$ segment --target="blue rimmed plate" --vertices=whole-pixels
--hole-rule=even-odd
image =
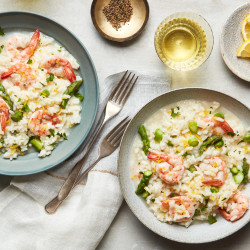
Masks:
[[[68,140],[58,144],[50,156],[43,158],[39,158],[37,152],[30,150],[30,152],[22,157],[19,157],[15,160],[11,161],[7,159],[0,158],[0,174],[9,175],[26,175],[41,172],[49,169],[57,165],[72,155],[85,139],[90,131],[95,119],[97,111],[99,98],[99,89],[97,76],[94,65],[85,47],[71,32],[51,19],[33,13],[23,12],[7,12],[5,13],[0,13],[0,22],[1,26],[5,32],[18,31],[28,31],[32,32],[38,29],[43,33],[53,38],[68,50],[77,60],[80,66],[78,73],[83,77],[84,83],[80,90],[80,91],[85,97],[82,103],[81,123],[71,129]]]

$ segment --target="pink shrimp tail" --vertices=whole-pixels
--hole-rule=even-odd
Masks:
[[[30,44],[28,50],[29,48],[29,58],[33,55],[35,50],[36,50],[39,40],[40,36],[40,31],[37,29],[34,33],[31,39]]]
[[[63,67],[63,70],[66,77],[71,83],[75,81],[76,79],[76,77],[72,67],[70,64],[70,62],[68,65]]]
[[[224,184],[222,180],[216,179],[211,179],[213,180],[202,181],[203,184],[206,185],[214,186],[219,187],[223,185]]]
[[[220,208],[219,207],[219,211],[224,218],[229,221],[230,221],[231,217],[226,211]]]
[[[4,79],[8,77],[13,74],[14,70],[13,72],[13,68],[9,68],[8,71],[1,74],[1,79]]]
[[[226,121],[224,121],[221,126],[221,127],[227,134],[229,132],[234,133],[234,131]]]

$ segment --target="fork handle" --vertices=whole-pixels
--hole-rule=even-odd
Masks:
[[[47,213],[51,214],[55,213],[60,206],[67,197],[67,196],[64,198],[60,200],[59,200],[58,196],[55,196],[45,207],[45,209]],[[74,187],[78,184],[79,184],[83,177],[85,177],[90,170],[99,162],[102,157],[100,156],[98,156],[98,157],[93,164],[86,169],[80,176],[81,177],[77,178],[75,183],[72,188],[72,186],[66,186],[65,189],[68,188],[68,189],[64,191],[67,191],[69,196]],[[82,160],[77,163],[78,164],[80,164],[83,168],[85,161],[86,160]]]
[[[66,198],[69,194],[71,190],[74,186],[81,172],[85,162],[89,155],[93,146],[105,123],[105,119],[104,121],[100,126],[96,132],[89,145],[86,153],[82,161],[81,159],[74,167],[66,180],[62,186],[58,194],[58,200],[62,200]]]

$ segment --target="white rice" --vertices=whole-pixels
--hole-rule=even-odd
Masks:
[[[38,153],[39,157],[43,157],[50,155],[56,144],[64,140],[63,136],[58,135],[56,133],[69,135],[69,128],[70,128],[81,121],[81,107],[79,99],[73,96],[70,99],[65,109],[61,109],[60,105],[63,99],[70,97],[63,94],[69,85],[71,84],[69,80],[65,78],[59,78],[54,75],[54,80],[47,82],[46,80],[49,74],[46,69],[42,68],[42,62],[52,55],[57,55],[66,59],[71,63],[73,69],[77,70],[79,65],[74,57],[64,48],[52,38],[41,33],[38,46],[31,58],[33,63],[26,65],[35,70],[35,82],[26,89],[19,86],[14,86],[12,79],[19,77],[18,74],[12,74],[12,77],[9,77],[1,81],[3,86],[10,96],[14,104],[14,110],[10,112],[10,116],[22,108],[24,104],[28,104],[31,111],[29,112],[25,112],[23,117],[19,122],[15,122],[10,119],[8,120],[6,130],[2,131],[0,125],[0,141],[4,141],[0,145],[4,158],[14,159],[26,152],[30,146],[29,142],[29,138],[34,135],[28,128],[29,119],[36,110],[40,110],[47,109],[49,113],[58,115],[58,117],[61,122],[55,126],[48,122],[48,129],[51,128],[55,130],[55,136],[41,136],[40,138],[43,144],[43,149]],[[8,33],[1,37],[0,46],[5,45],[0,55],[0,74],[7,71],[9,67],[16,62],[11,62],[11,58],[10,54],[7,50],[7,42],[14,37],[17,36],[25,43],[29,43],[33,33],[24,32],[20,33]],[[41,96],[41,92],[46,89],[50,91],[49,97],[45,97]],[[77,76],[77,80],[81,80],[81,76]]]
[[[142,149],[143,145],[139,134],[135,138],[132,149],[131,166],[131,177],[134,181],[136,189],[140,181],[141,176],[139,173],[148,170],[152,170],[153,174],[150,178],[149,185],[145,188],[149,193],[146,202],[149,209],[160,221],[170,223],[183,217],[176,215],[173,219],[170,215],[168,209],[162,206],[162,202],[168,198],[174,193],[189,197],[194,205],[195,209],[201,209],[205,204],[205,197],[209,198],[207,208],[199,215],[192,218],[186,222],[181,222],[182,225],[189,226],[195,220],[207,220],[209,215],[215,215],[219,208],[225,207],[228,200],[243,185],[236,184],[230,171],[233,165],[236,165],[239,170],[242,170],[243,157],[247,159],[248,165],[250,162],[250,149],[248,144],[244,142],[237,144],[246,135],[247,130],[239,119],[234,115],[224,108],[220,107],[220,103],[194,100],[185,100],[163,108],[155,113],[144,123],[150,142],[150,147],[149,151],[159,154],[170,153],[181,156],[185,167],[185,171],[181,180],[176,184],[168,184],[159,178],[158,170],[162,163],[158,163],[148,159]],[[223,136],[224,144],[223,148],[215,148],[211,146],[200,156],[198,151],[202,143],[205,139],[213,134],[212,124],[207,124],[202,119],[206,117],[211,117],[218,112],[225,114],[225,119],[237,134],[233,137],[226,135]],[[219,193],[212,193],[209,186],[202,183],[205,177],[209,176],[211,180],[215,177],[218,170],[207,163],[207,159],[215,156],[219,157],[225,162],[227,169],[226,181],[219,189]],[[196,136],[199,140],[199,145],[195,147],[189,146],[188,140],[193,137],[188,128],[188,123],[196,120],[199,128]],[[157,143],[154,139],[154,133],[157,128],[161,129],[164,133],[162,141]],[[171,115],[171,108],[174,108],[175,113],[179,112],[178,116],[174,118]],[[187,169],[193,164],[197,170],[192,173]],[[175,146],[168,146],[168,141],[172,142]],[[187,151],[191,155],[183,156]],[[182,209],[180,205],[178,208]]]

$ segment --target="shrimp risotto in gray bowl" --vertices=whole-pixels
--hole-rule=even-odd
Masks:
[[[250,178],[249,166],[250,162],[250,112],[248,108],[234,98],[216,91],[199,88],[187,88],[169,92],[156,98],[143,107],[132,120],[125,133],[121,145],[119,159],[119,177],[124,196],[131,209],[141,222],[158,234],[176,241],[188,243],[200,243],[218,240],[235,232],[248,223],[250,219],[249,206],[250,188],[248,183]]]

